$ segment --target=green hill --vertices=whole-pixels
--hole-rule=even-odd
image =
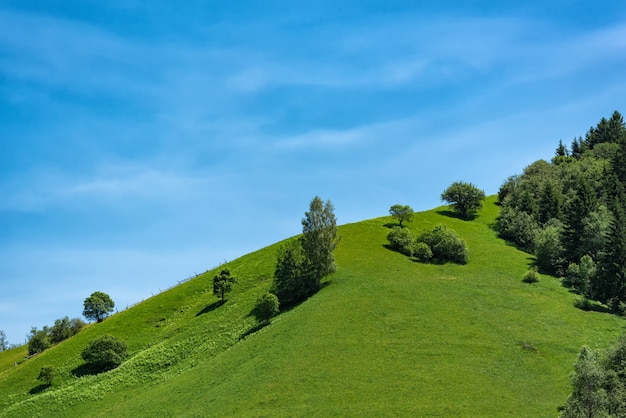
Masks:
[[[520,281],[533,258],[501,240],[491,228],[498,209],[491,197],[476,219],[468,222],[451,217],[444,207],[417,214],[408,226],[417,232],[443,222],[455,230],[468,244],[471,259],[467,265],[417,263],[384,247],[391,218],[386,217],[340,226],[341,241],[335,255],[339,270],[328,278],[323,289],[309,300],[273,319],[270,325],[259,329],[250,313],[256,299],[269,288],[279,243],[235,260],[226,265],[239,281],[223,306],[211,294],[212,271],[154,297],[87,329],[41,354],[26,360],[24,347],[0,353],[0,416],[399,416],[555,416],[570,392],[569,377],[581,345],[605,349],[624,331],[624,319],[606,313],[581,311],[573,306],[577,296],[561,286],[557,279],[543,275],[535,285]],[[103,374],[81,376],[80,351],[93,337],[110,333],[126,341],[133,356],[115,370]],[[52,388],[42,388],[36,378],[43,365],[55,366],[58,373]]]

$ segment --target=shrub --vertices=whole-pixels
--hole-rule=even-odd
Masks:
[[[579,298],[575,300],[574,305],[577,308],[585,311],[589,311],[593,310],[593,305],[589,299],[585,298]]]
[[[432,230],[423,232],[418,238],[417,242],[426,244],[430,249],[432,253],[432,259],[437,262],[444,263],[449,261],[460,264],[467,264],[469,257],[469,253],[465,241],[458,236],[455,231],[442,224],[437,226]]]
[[[533,267],[528,270],[527,270],[522,279],[523,282],[528,283],[535,283],[539,281],[539,276],[537,267]]]
[[[389,242],[390,248],[403,254],[409,256],[413,255],[415,244],[415,236],[411,230],[407,228],[393,227],[389,233],[387,237]]]
[[[503,206],[495,223],[495,228],[501,238],[512,241],[525,250],[530,251],[534,250],[534,241],[539,227],[533,216],[523,211],[519,211],[509,205]]]
[[[110,370],[120,365],[128,357],[126,344],[122,341],[111,335],[104,335],[89,342],[87,346],[83,350],[81,354],[84,361],[95,371],[105,371]]]
[[[52,386],[53,381],[56,371],[52,366],[43,366],[40,371],[39,376],[38,374],[37,380],[41,381],[44,385],[48,386]]]
[[[422,242],[416,242],[413,251],[413,255],[418,261],[423,262],[427,262],[432,259],[433,255],[432,251],[426,243]]]
[[[257,300],[254,308],[252,313],[260,323],[265,323],[269,322],[271,318],[279,312],[279,303],[278,299],[276,295],[270,293],[266,293]]]

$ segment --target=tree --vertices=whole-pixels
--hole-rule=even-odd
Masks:
[[[113,311],[114,303],[108,294],[98,291],[96,291],[89,296],[84,302],[84,306],[83,315],[89,320],[95,320],[99,323],[101,322]]]
[[[82,328],[85,325],[83,321],[78,318],[74,318],[70,320],[68,316],[56,320],[54,325],[50,329],[50,340],[52,344],[58,343],[78,333]]]
[[[389,211],[390,215],[398,220],[400,227],[403,227],[403,222],[405,221],[410,222],[414,215],[414,211],[411,207],[407,205],[402,205],[396,204],[391,207]]]
[[[301,301],[312,295],[320,289],[322,278],[336,270],[333,252],[338,242],[336,221],[333,204],[328,200],[325,204],[317,195],[310,203],[310,208],[302,220],[303,234],[300,239],[291,241],[279,251],[271,292],[277,296],[281,307],[289,306]]]
[[[607,399],[606,392],[602,386],[605,376],[605,370],[601,367],[597,353],[587,347],[583,347],[574,368],[574,372],[572,379],[573,393],[567,401],[562,417],[566,418],[573,417],[590,417],[601,416],[606,413]]]
[[[303,252],[300,240],[295,240],[290,242],[279,250],[272,286],[270,291],[277,296],[280,303],[281,308],[292,305],[306,298],[309,294],[309,290],[312,286],[309,284],[311,281],[306,259]]]
[[[7,341],[5,332],[2,330],[0,330],[0,351],[4,351],[7,350],[9,346],[8,341]]]
[[[277,296],[271,293],[267,293],[262,296],[256,301],[255,306],[252,313],[259,322],[264,323],[268,323],[273,316],[279,312],[279,302]]]
[[[586,347],[582,348],[574,368],[574,372],[572,376],[572,393],[563,409],[562,418],[593,417],[603,417],[616,418],[626,416],[626,335],[622,335],[619,341],[611,348],[605,352],[596,352]]]
[[[311,270],[312,280],[312,292],[319,290],[321,283],[321,278],[335,271],[336,267],[333,253],[338,243],[336,220],[334,213],[334,207],[329,199],[324,204],[321,198],[317,196],[311,201],[309,211],[305,213],[305,217],[302,221],[303,231],[301,242],[305,257]]]
[[[562,231],[563,229],[559,221],[555,220],[555,222],[546,226],[544,229],[538,231],[535,240],[535,248],[536,264],[542,272],[553,274],[560,274],[564,272],[565,263],[564,254],[564,249],[561,240]]]
[[[43,330],[39,330],[35,327],[32,327],[30,333],[28,337],[28,349],[29,355],[34,355],[42,352],[51,346],[48,327],[44,326]]]
[[[110,370],[120,365],[128,356],[126,344],[122,341],[111,335],[104,335],[89,342],[80,355],[92,370],[97,372]]]
[[[482,203],[485,198],[485,193],[470,183],[460,182],[453,182],[441,195],[442,200],[452,205],[453,209],[463,218],[467,219],[472,217],[482,207]]]
[[[612,299],[616,302],[612,308],[616,308],[620,302],[626,302],[626,214],[620,202],[624,200],[624,194],[616,199],[613,212],[614,217],[611,223],[607,241],[607,247],[599,264],[597,279],[597,283],[594,289],[600,301],[606,303]]]
[[[227,269],[223,269],[219,275],[215,275],[213,279],[213,294],[221,299],[222,303],[225,299],[225,295],[231,291],[233,283],[237,282],[236,278],[232,277],[230,271]]]
[[[68,338],[72,335],[71,327],[69,317],[64,317],[64,318],[56,320],[54,325],[50,328],[50,339],[53,344],[60,342]]]
[[[56,373],[56,371],[53,366],[46,365],[41,368],[37,380],[41,381],[43,384],[47,386],[51,386]]]

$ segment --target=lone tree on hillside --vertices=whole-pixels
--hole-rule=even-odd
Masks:
[[[98,291],[96,291],[89,296],[84,302],[84,306],[83,315],[89,320],[94,320],[99,323],[101,322],[112,312],[115,305],[113,301],[108,294]]]
[[[279,252],[271,292],[278,297],[281,307],[290,306],[307,298],[319,290],[321,286],[321,279],[336,270],[333,252],[338,243],[336,220],[333,205],[329,200],[325,203],[317,196],[310,202],[310,209],[302,220],[303,234],[298,240],[292,240]]]
[[[324,204],[321,198],[317,196],[311,201],[309,211],[305,213],[305,217],[302,221],[303,230],[303,234],[301,242],[304,254],[309,263],[311,269],[313,292],[320,289],[321,278],[336,271],[336,267],[333,253],[338,243],[336,220],[334,213],[334,207],[329,199]]]
[[[222,302],[224,302],[226,293],[230,292],[232,289],[232,284],[237,282],[236,278],[232,277],[230,271],[227,269],[223,269],[219,275],[215,275],[213,279],[213,294],[221,299]]]
[[[463,182],[453,182],[441,195],[441,200],[451,204],[455,212],[457,212],[462,218],[467,219],[473,217],[478,210],[482,207],[482,203],[485,198],[485,193],[472,184]]]
[[[390,215],[398,220],[400,227],[403,227],[403,222],[405,221],[410,222],[414,215],[414,211],[410,206],[406,205],[395,204],[391,207],[389,211]]]

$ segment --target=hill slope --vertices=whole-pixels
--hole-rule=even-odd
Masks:
[[[469,243],[470,261],[466,266],[419,264],[384,247],[390,218],[380,218],[340,227],[342,239],[336,253],[339,269],[318,294],[301,305],[277,317],[270,326],[257,330],[249,314],[255,299],[269,287],[276,251],[275,245],[230,262],[228,266],[239,282],[227,303],[220,307],[210,295],[210,272],[91,327],[67,341],[15,367],[8,367],[0,352],[0,416],[56,415],[61,416],[224,416],[302,415],[527,416],[555,416],[569,393],[569,375],[581,345],[606,348],[624,329],[624,320],[607,314],[580,311],[572,306],[576,296],[561,287],[556,279],[543,275],[539,283],[527,285],[520,281],[532,258],[497,238],[490,226],[498,210],[491,198],[478,218],[470,223],[453,218],[442,208],[418,214],[409,226],[417,231],[445,222]],[[73,377],[80,369],[80,351],[89,339],[107,332],[126,340],[134,356],[115,371],[95,376]],[[55,365],[61,373],[50,390],[37,389],[36,375],[43,364]]]

